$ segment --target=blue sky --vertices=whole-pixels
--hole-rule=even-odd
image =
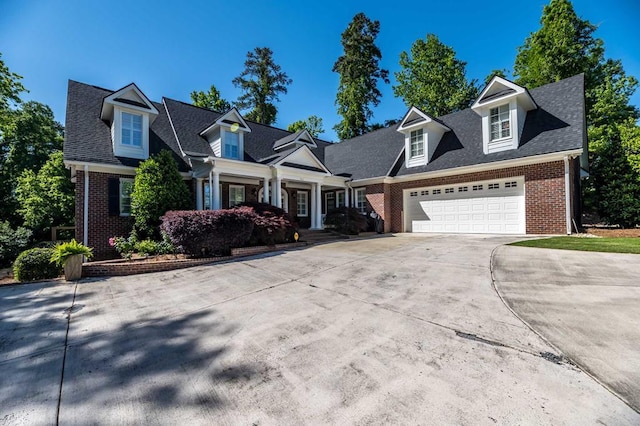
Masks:
[[[323,118],[326,132],[321,137],[328,140],[337,139],[331,127],[339,121],[334,102],[339,76],[330,70],[341,52],[340,35],[355,14],[361,11],[382,23],[378,43],[383,55],[381,65],[392,73],[398,70],[399,54],[428,33],[435,33],[442,41],[455,49],[459,58],[467,62],[467,76],[481,81],[493,69],[512,68],[517,49],[529,33],[537,30],[545,1],[537,0],[480,2],[476,1],[399,3],[388,1],[299,1],[283,2],[259,1],[225,2],[211,0],[174,2],[154,0],[127,1],[45,0],[36,1],[0,0],[0,51],[7,66],[24,77],[23,83],[30,92],[22,97],[50,104],[58,121],[64,122],[67,80],[72,79],[111,89],[118,89],[133,81],[153,100],[159,101],[163,96],[188,102],[191,90],[206,90],[214,83],[226,99],[234,101],[240,93],[230,81],[242,71],[246,53],[258,46],[269,46],[274,52],[275,60],[293,80],[288,93],[281,98],[276,126],[285,128],[291,122],[314,114]],[[636,0],[611,0],[605,3],[591,0],[573,0],[577,14],[600,26],[597,35],[605,41],[607,56],[622,59],[626,72],[640,78],[640,39],[637,25],[640,18],[640,3]],[[401,100],[393,97],[391,85],[382,85],[383,98],[374,112],[374,121],[401,117],[406,109]],[[640,107],[640,93],[636,93],[631,102]]]

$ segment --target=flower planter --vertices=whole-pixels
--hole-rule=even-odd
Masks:
[[[82,275],[82,267],[83,255],[79,254],[70,256],[65,262],[64,265],[64,270],[65,280],[70,281],[79,280]]]

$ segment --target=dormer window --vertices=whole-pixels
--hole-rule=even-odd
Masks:
[[[423,129],[418,129],[410,132],[410,154],[411,158],[421,157],[424,156],[424,144]]]
[[[511,137],[510,118],[510,109],[508,103],[495,108],[491,108],[490,115],[491,141]]]
[[[104,98],[100,118],[110,125],[113,150],[113,154],[118,157],[134,158],[143,160],[149,158],[149,130],[151,125],[160,113],[151,101],[132,83]]]
[[[142,125],[143,121],[142,115],[138,114],[133,114],[126,112],[122,112],[121,120],[122,119],[121,133],[122,137],[121,142],[124,145],[142,148],[143,133],[143,129]]]
[[[239,139],[239,135],[237,132],[229,131],[224,131],[224,148],[223,157],[233,159],[239,159],[239,147],[240,143]]]

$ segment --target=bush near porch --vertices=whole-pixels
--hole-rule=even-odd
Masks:
[[[295,228],[289,216],[281,209],[262,203],[247,203],[247,204],[224,210],[186,211],[169,211],[161,218],[162,222],[160,229],[169,239],[179,252],[193,256],[218,255],[228,255],[232,248],[244,247],[254,245],[272,245],[292,241]]]
[[[340,207],[329,211],[326,216],[325,221],[325,226],[333,227],[337,232],[348,235],[357,235],[361,232],[367,231],[369,227],[368,220],[368,216],[362,215],[358,209],[351,207]]]

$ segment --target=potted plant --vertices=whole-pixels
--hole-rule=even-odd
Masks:
[[[70,242],[62,243],[55,247],[51,259],[51,261],[64,268],[65,279],[69,281],[81,279],[82,273],[82,267],[83,255],[90,259],[92,256],[92,249],[72,239]]]

